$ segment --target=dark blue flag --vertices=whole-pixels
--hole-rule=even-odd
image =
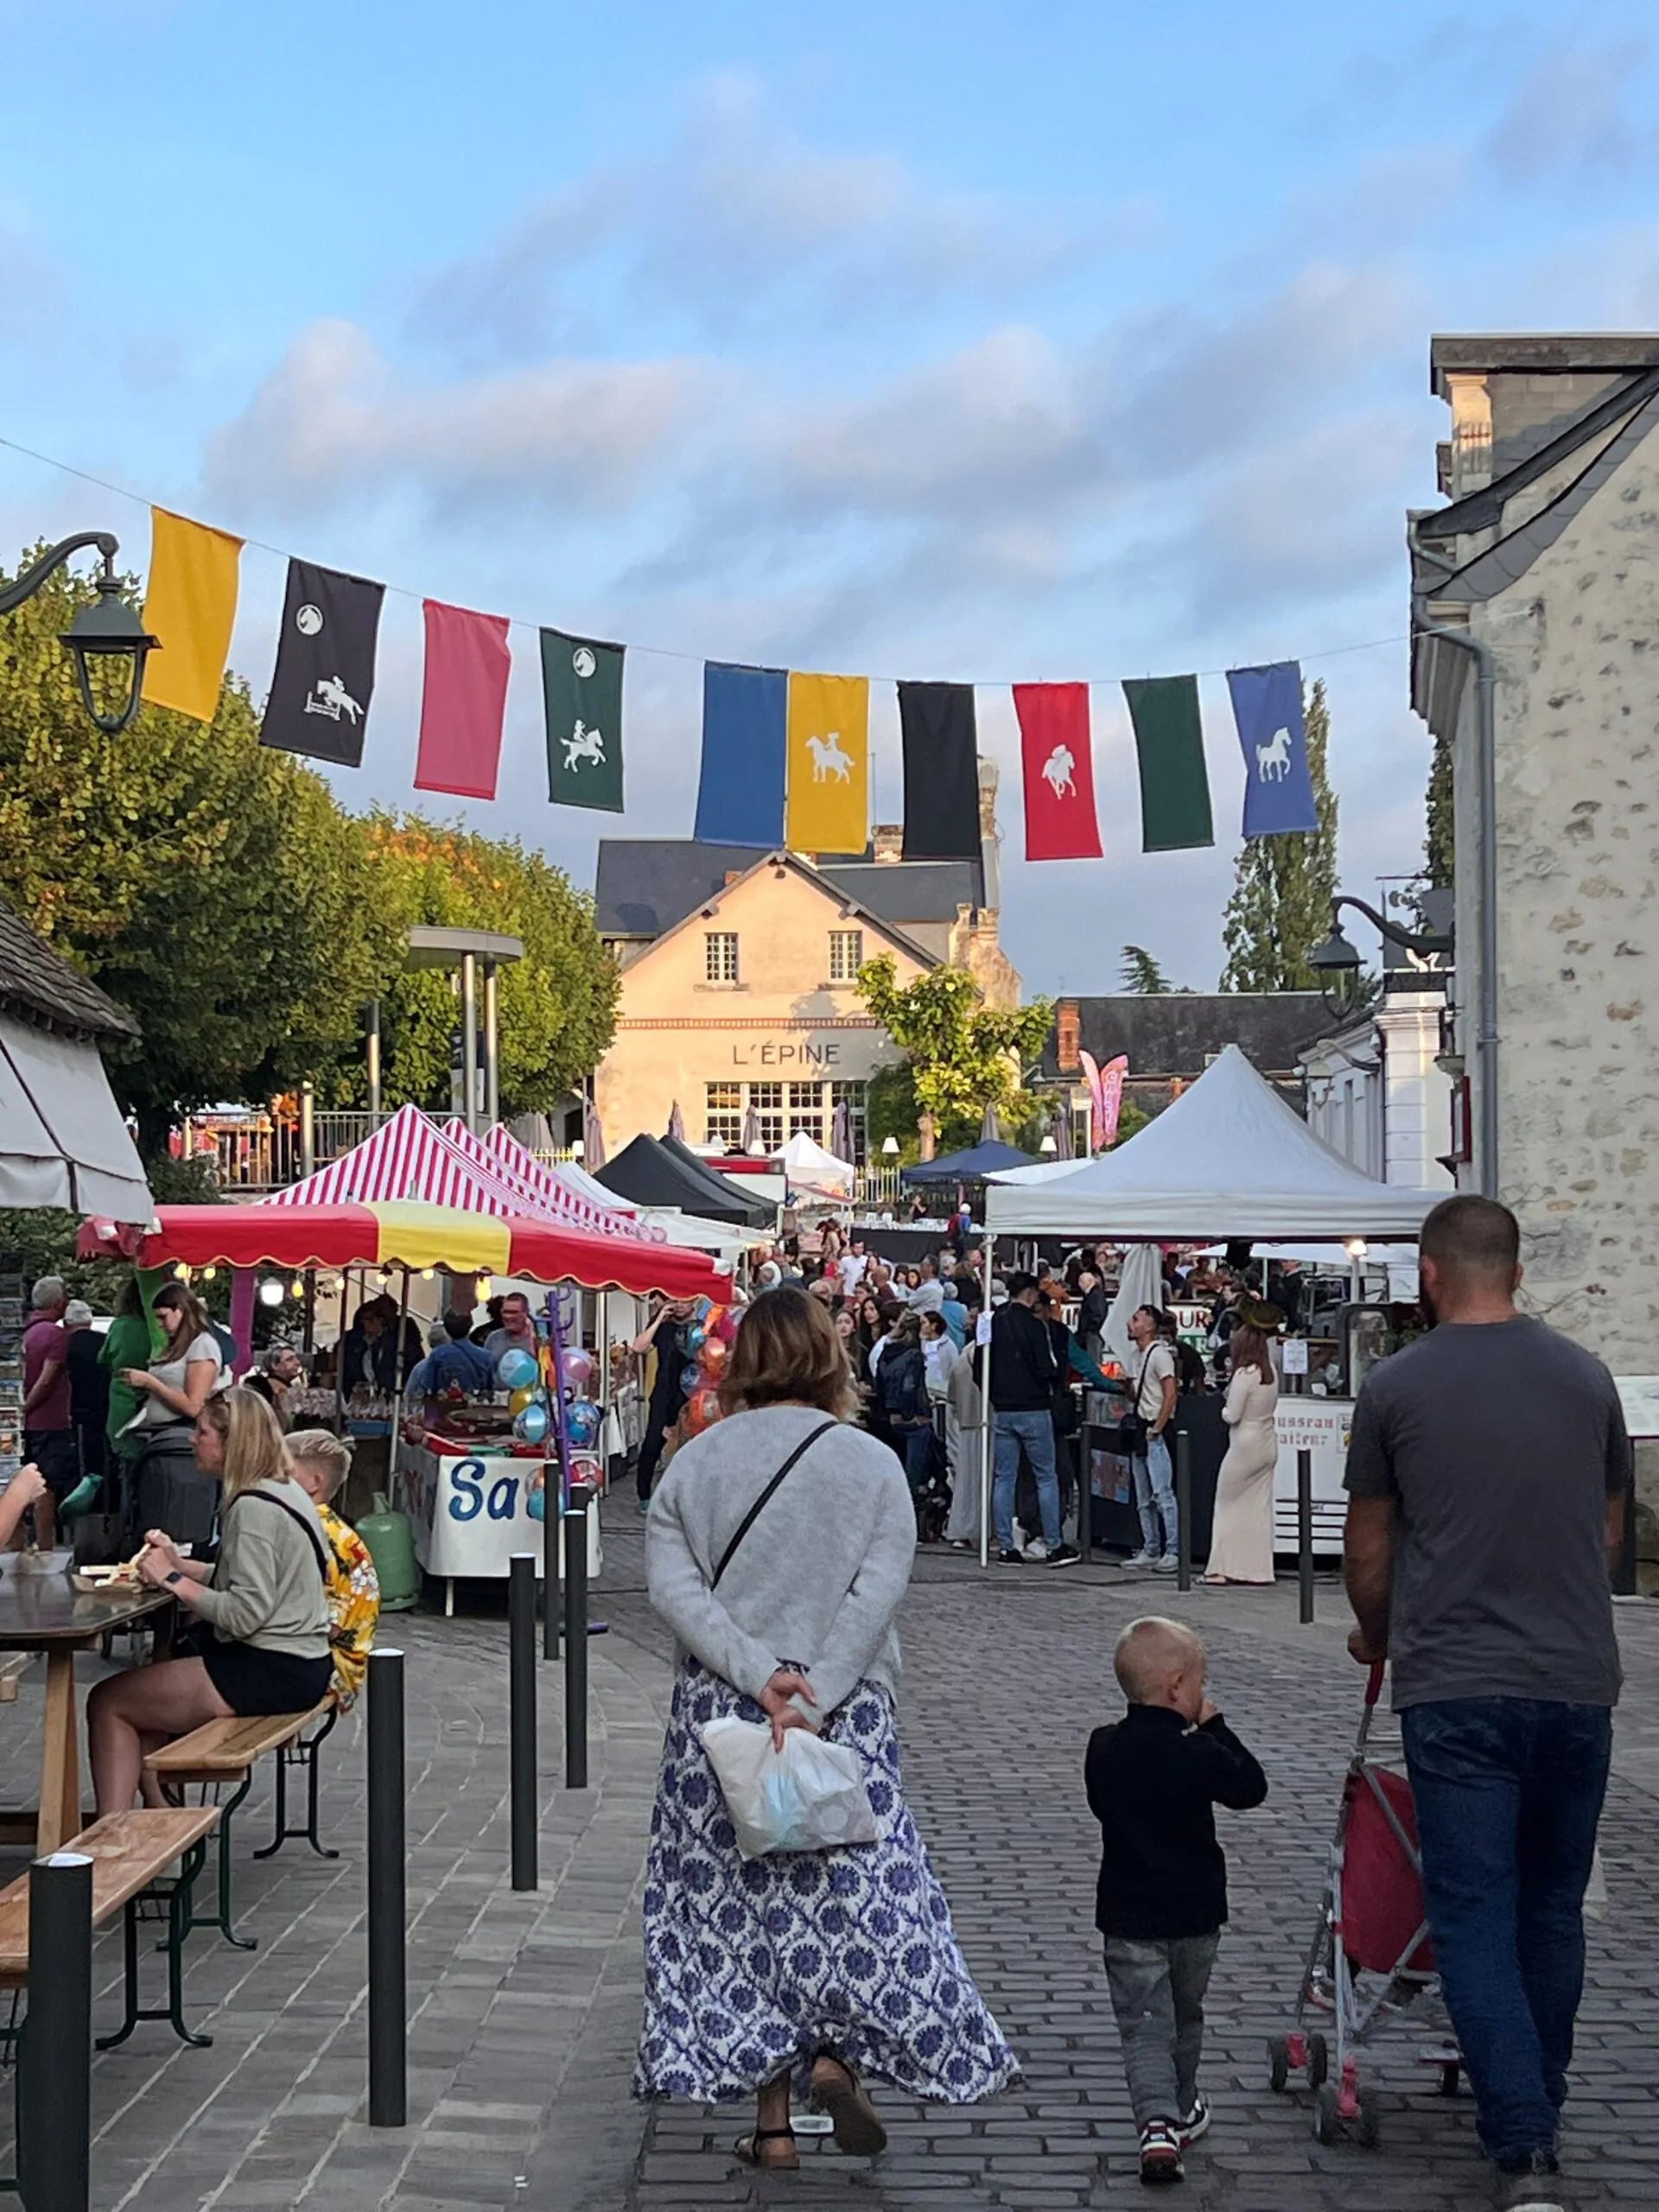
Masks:
[[[1301,676],[1299,663],[1290,662],[1230,671],[1227,677],[1246,773],[1242,834],[1246,837],[1316,831],[1319,826],[1307,760]]]
[[[784,846],[788,678],[786,671],[709,663],[705,664],[702,760],[694,835],[699,841],[772,849]]]

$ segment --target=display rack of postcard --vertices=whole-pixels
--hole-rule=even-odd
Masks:
[[[25,1319],[25,1281],[21,1275],[0,1275],[0,1487],[3,1487],[19,1470],[23,1458],[22,1413],[24,1393],[22,1340]]]

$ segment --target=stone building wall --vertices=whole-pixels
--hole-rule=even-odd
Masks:
[[[1512,587],[1469,610],[1472,629],[1497,655],[1497,732],[1500,1077],[1499,1189],[1524,1225],[1529,1305],[1627,1375],[1659,1372],[1659,435],[1643,442]],[[1479,936],[1475,899],[1478,816],[1472,682],[1465,690],[1455,757],[1459,863],[1458,987],[1463,1046],[1473,1067]]]

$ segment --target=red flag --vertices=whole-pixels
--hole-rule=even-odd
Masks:
[[[1027,861],[1048,861],[1103,856],[1093,785],[1089,692],[1086,683],[1014,684],[1014,698],[1020,728],[1024,784]]]
[[[422,716],[415,784],[417,788],[480,799],[495,798],[511,658],[507,620],[428,601],[423,603],[426,650]]]

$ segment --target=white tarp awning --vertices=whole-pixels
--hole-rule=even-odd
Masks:
[[[787,1183],[791,1187],[817,1192],[844,1198],[851,1196],[856,1171],[851,1163],[842,1160],[815,1141],[804,1131],[796,1131],[784,1148],[781,1158]]]
[[[993,1234],[1058,1234],[1188,1242],[1227,1238],[1280,1241],[1414,1238],[1425,1217],[1447,1193],[1384,1185],[1358,1172],[1320,1141],[1253,1067],[1237,1046],[1230,1045],[1182,1096],[1118,1149],[1053,1178],[1011,1185],[992,1180],[986,1193],[987,1227]]]
[[[96,1045],[0,1015],[0,1204],[9,1207],[50,1206],[147,1226],[155,1216],[139,1157],[117,1105]]]

